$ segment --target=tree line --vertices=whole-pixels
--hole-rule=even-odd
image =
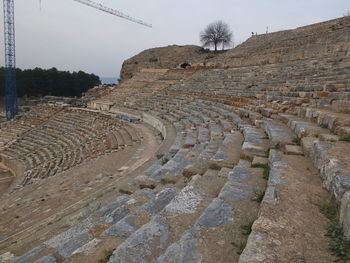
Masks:
[[[39,68],[22,70],[17,68],[16,71],[17,88],[19,97],[26,96],[44,96],[49,95],[54,96],[75,97],[79,97],[89,89],[97,85],[101,84],[100,78],[93,74],[89,74],[82,71],[74,72],[64,71],[60,71],[55,68],[47,69],[43,69]],[[5,96],[5,68],[0,66],[0,96]]]

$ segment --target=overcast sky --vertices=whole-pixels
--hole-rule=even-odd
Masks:
[[[250,36],[252,31],[264,34],[268,25],[270,32],[287,29],[340,17],[350,9],[350,0],[206,0],[94,0],[136,18],[141,19],[154,25],[152,29],[144,27],[83,5],[72,0],[42,0],[41,10],[38,0],[15,0],[15,9],[17,60],[17,66],[21,68],[28,68],[41,67],[45,68],[56,67],[61,70],[77,71],[81,70],[104,77],[111,77],[118,76],[123,61],[145,49],[174,44],[182,45],[189,44],[199,45],[199,33],[208,23],[221,19],[229,24],[234,33],[235,43],[238,44]],[[4,66],[4,45],[3,36],[0,36],[0,63]],[[0,31],[3,35],[3,21],[0,25]],[[3,15],[2,2],[0,8],[1,16]]]

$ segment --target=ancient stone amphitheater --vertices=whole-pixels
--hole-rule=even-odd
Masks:
[[[350,237],[350,103],[350,17],[338,19],[295,29],[252,37],[238,47],[218,55],[212,55],[194,47],[171,47],[146,51],[124,63],[122,83],[115,88],[95,89],[90,92],[94,97],[85,108],[43,104],[34,106],[19,118],[3,125],[0,131],[1,154],[0,191],[0,262],[89,262],[152,263],[231,262],[249,263],[266,262],[333,262],[336,258],[327,247],[329,241],[324,228],[331,221],[320,212],[320,207],[337,207],[337,218],[343,226],[345,237]],[[175,67],[184,62],[189,62],[192,66],[185,69]]]

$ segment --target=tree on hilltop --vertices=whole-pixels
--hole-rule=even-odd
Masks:
[[[229,46],[232,42],[233,34],[228,25],[228,24],[224,23],[223,21],[219,20],[208,25],[205,29],[205,30],[200,33],[200,40],[204,48],[205,47],[209,47],[214,46],[216,52],[219,45],[222,45],[223,50],[225,46]]]

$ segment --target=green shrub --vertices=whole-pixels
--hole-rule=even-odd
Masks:
[[[140,189],[146,189],[144,188],[152,189],[152,190],[156,188],[156,185],[152,184],[150,185],[144,184],[140,184],[139,188],[140,186]]]
[[[271,166],[267,165],[266,166],[264,169],[263,173],[263,177],[266,181],[267,180],[269,179],[270,167]]]
[[[350,142],[350,136],[344,136],[346,137],[342,137],[338,140],[340,141],[343,141]]]
[[[301,144],[301,138],[299,137],[295,137],[292,141],[293,143],[300,146]]]
[[[334,221],[332,222],[326,226],[326,236],[330,237],[330,239],[328,243],[328,248],[331,250],[332,254],[337,256],[343,259],[348,258],[349,258],[349,241],[347,241],[344,235],[343,228],[343,226],[339,223]]]
[[[113,253],[115,249],[111,249],[109,250],[105,250],[104,253],[104,258],[98,261],[98,263],[107,263],[110,259],[113,254]]]
[[[163,165],[164,165],[170,160],[167,158],[163,158],[161,162],[162,164]]]
[[[248,236],[249,236],[252,231],[252,227],[254,222],[254,220],[250,220],[252,221],[248,221],[247,223],[248,224],[242,225],[239,227],[243,230],[242,233],[243,235]]]
[[[264,164],[258,163],[250,166],[252,167],[250,168],[261,168],[265,169],[263,171],[263,178],[266,180],[270,179],[269,178],[270,167],[269,164]]]
[[[337,213],[336,208],[328,205],[323,205],[319,207],[320,211],[324,216],[330,220],[334,220],[336,216]]]
[[[251,165],[251,168],[265,168],[269,165],[267,164],[258,163]]]

